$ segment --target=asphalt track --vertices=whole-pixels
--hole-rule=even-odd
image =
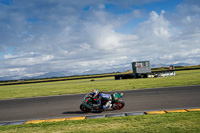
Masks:
[[[52,118],[56,118],[84,116],[97,115],[109,114],[125,112],[137,112],[146,111],[161,110],[185,108],[193,108],[200,107],[200,84],[195,86],[171,87],[166,88],[146,89],[139,90],[119,91],[124,93],[124,97],[121,99],[125,101],[125,107],[121,110],[109,110],[101,113],[95,112],[88,113],[84,113],[80,111],[79,107],[85,94],[64,95],[60,96],[41,97],[33,98],[16,99],[10,100],[0,100],[0,122],[16,121],[25,120],[43,119]],[[114,92],[108,92],[111,94]]]

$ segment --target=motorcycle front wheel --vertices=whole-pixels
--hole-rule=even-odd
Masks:
[[[116,110],[122,109],[125,105],[124,101],[120,100],[119,100],[114,103],[113,104],[113,109]]]
[[[85,106],[81,104],[80,106],[80,110],[84,112],[90,112],[92,110],[90,109]]]

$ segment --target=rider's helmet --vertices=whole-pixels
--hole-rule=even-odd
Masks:
[[[99,93],[100,92],[96,89],[92,91],[93,96],[96,97]]]

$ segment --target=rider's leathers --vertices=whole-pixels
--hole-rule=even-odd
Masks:
[[[111,106],[112,98],[110,94],[100,93],[98,95],[98,99],[99,101],[98,106],[102,106],[102,108],[105,109],[109,108]],[[102,101],[106,101],[107,102],[103,105],[102,105]]]

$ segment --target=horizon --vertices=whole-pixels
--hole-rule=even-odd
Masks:
[[[91,74],[91,71],[95,71],[96,70],[92,70],[88,72],[85,72],[81,74],[70,75],[60,76],[49,76],[51,77],[47,76],[48,77],[44,76],[47,74],[42,75],[39,76],[41,77],[34,77],[30,78],[18,79],[6,80],[8,79],[3,80],[2,81],[0,77],[0,82],[19,81],[33,80],[48,79],[61,78],[72,77],[81,76],[96,75],[108,74],[119,73],[124,73],[129,72],[134,70],[130,69],[126,69],[126,71],[124,68],[124,71],[106,72],[108,73],[94,73],[92,72]],[[196,65],[190,65],[172,64],[174,67],[190,67],[199,66],[200,64]],[[172,65],[168,66],[163,64],[162,66],[158,65],[160,66],[157,66],[153,64],[152,66],[151,64],[151,69],[156,69],[169,67]],[[56,72],[49,72],[52,73],[58,73]],[[50,73],[46,73],[48,74]]]

